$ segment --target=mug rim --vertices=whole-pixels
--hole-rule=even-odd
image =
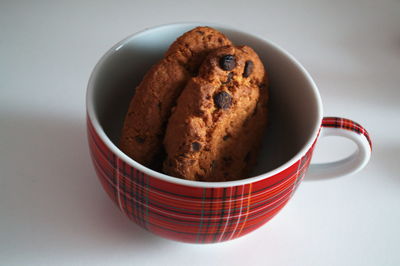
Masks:
[[[322,119],[322,101],[317,87],[311,76],[305,68],[288,52],[275,43],[253,34],[228,26],[215,23],[195,22],[177,22],[158,25],[146,28],[130,35],[113,45],[98,61],[92,71],[88,82],[86,94],[86,106],[87,118],[92,125],[96,133],[109,150],[115,154],[129,165],[146,174],[164,181],[181,185],[193,187],[210,188],[231,187],[245,185],[269,178],[283,171],[298,161],[301,157],[305,155],[312,146],[318,135]],[[157,30],[162,28],[173,27],[201,26],[204,25],[218,28],[222,31],[227,30],[249,36],[261,42],[265,43],[281,53],[282,55],[287,57],[294,66],[298,69],[305,78],[312,89],[314,98],[317,105],[318,121],[315,121],[312,133],[306,143],[292,158],[281,165],[265,173],[251,177],[239,180],[218,182],[196,181],[183,179],[167,175],[153,170],[139,163],[124,153],[109,139],[99,121],[95,111],[93,98],[94,94],[94,82],[97,78],[99,70],[107,58],[126,43],[139,36],[153,30]]]

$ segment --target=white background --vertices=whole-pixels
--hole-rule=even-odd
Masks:
[[[344,1],[218,1],[188,1],[65,1],[8,1],[0,0],[0,264],[7,265],[400,265],[400,125],[400,0]],[[293,198],[280,214],[256,232],[231,242],[209,245],[184,244],[162,239],[142,230],[122,215],[107,197],[96,178],[89,157],[85,132],[85,88],[92,69],[102,54],[118,41],[137,31],[150,26],[179,21],[206,21],[226,24],[269,39],[287,49],[308,69],[319,87],[324,105],[324,114],[347,117],[359,122],[370,131],[374,145],[371,161],[364,170],[355,175],[323,181],[304,180]],[[353,146],[339,139],[322,140],[315,156],[323,160],[333,159],[350,153]]]

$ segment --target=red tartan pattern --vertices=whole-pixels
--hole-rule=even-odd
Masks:
[[[359,124],[349,119],[336,117],[324,117],[323,121],[322,122],[322,127],[325,127],[338,128],[352,131],[357,133],[357,134],[365,136],[370,146],[370,147],[372,151],[372,142],[368,132]]]
[[[105,191],[125,215],[140,226],[153,233],[163,237],[179,241],[194,243],[210,243],[226,241],[240,237],[262,226],[280,211],[291,197],[304,176],[310,162],[314,144],[302,158],[283,171],[271,177],[248,184],[226,187],[207,188],[188,186],[165,181],[155,177],[147,175],[131,166],[114,154],[103,142],[95,131],[88,117],[88,139],[92,160],[97,174]]]

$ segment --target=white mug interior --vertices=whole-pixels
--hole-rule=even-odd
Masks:
[[[204,187],[206,182],[189,181],[171,177],[151,170],[139,164],[124,154],[117,147],[125,113],[137,86],[148,69],[160,59],[173,41],[185,32],[199,25],[211,26],[221,31],[236,45],[248,45],[256,51],[265,65],[268,74],[270,95],[269,108],[269,125],[266,131],[259,156],[257,166],[250,177],[243,180],[213,183],[209,182],[211,186],[224,186],[252,182],[272,175],[284,169],[296,161],[307,152],[317,137],[322,118],[322,106],[318,90],[312,79],[305,69],[288,53],[270,42],[250,34],[227,27],[204,23],[182,23],[154,27],[135,34],[118,43],[105,54],[94,69],[89,82],[87,94],[87,106],[88,114],[96,130],[100,136],[113,152],[125,159],[128,163],[148,174],[173,182],[197,186],[199,182]]]

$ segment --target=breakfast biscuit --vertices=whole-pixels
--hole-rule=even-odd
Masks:
[[[163,165],[164,172],[169,175],[190,180],[203,181],[226,181],[244,178],[254,164],[257,153],[267,122],[267,104],[268,98],[267,77],[263,64],[253,49],[247,46],[236,47],[227,45],[210,53],[199,68],[199,75],[190,79],[178,99],[176,107],[172,113],[167,126],[164,141],[165,150],[167,155]]]
[[[170,47],[163,58],[148,71],[141,82],[137,87],[125,118],[119,145],[122,151],[138,162],[146,166],[157,169],[156,162],[161,160],[162,149],[162,142],[165,132],[166,123],[171,113],[171,108],[176,104],[176,100],[189,79],[197,74],[199,66],[209,52],[215,49],[231,44],[230,40],[217,30],[207,27],[197,27],[178,38]]]

